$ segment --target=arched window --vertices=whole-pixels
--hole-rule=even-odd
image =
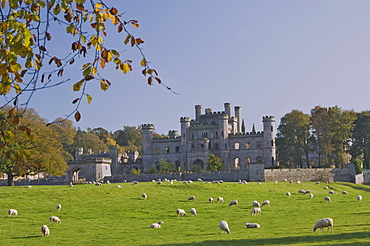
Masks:
[[[260,156],[258,156],[256,160],[257,160],[257,163],[262,163],[263,162],[263,158]]]
[[[240,158],[238,157],[234,159],[234,169],[240,169]]]

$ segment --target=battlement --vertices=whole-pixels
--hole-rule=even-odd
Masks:
[[[259,131],[255,132],[250,132],[242,133],[238,133],[232,134],[234,133],[229,133],[229,137],[249,137],[262,136],[264,132],[262,131]]]
[[[142,128],[143,130],[146,129],[154,129],[154,124],[142,124]]]
[[[190,121],[190,117],[180,117],[180,122],[189,122]]]
[[[275,117],[273,116],[263,116],[263,122],[275,122]]]

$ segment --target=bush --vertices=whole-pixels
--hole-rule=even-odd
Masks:
[[[141,174],[141,169],[132,169],[130,173],[133,175],[137,175]]]
[[[362,164],[363,164],[361,160],[360,159],[356,159],[352,162],[354,165],[354,169],[355,167],[356,174],[361,174],[363,171]]]

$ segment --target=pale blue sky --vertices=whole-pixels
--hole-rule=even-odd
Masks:
[[[292,110],[297,109],[307,113],[316,105],[327,107],[337,105],[343,109],[352,109],[356,111],[369,110],[370,68],[370,1],[366,0],[235,0],[229,1],[207,0],[188,0],[184,1],[164,0],[137,0],[129,1],[105,0],[108,5],[112,4],[125,14],[123,19],[138,19],[141,28],[133,30],[134,36],[142,38],[145,42],[142,46],[148,59],[157,70],[162,81],[180,95],[175,95],[159,85],[148,86],[139,66],[139,57],[127,47],[123,46],[124,35],[110,35],[106,38],[110,43],[127,50],[127,57],[136,61],[132,74],[112,73],[109,78],[113,85],[107,92],[100,92],[98,83],[88,88],[88,93],[94,97],[90,106],[85,103],[81,105],[82,120],[74,125],[83,129],[101,127],[111,131],[121,130],[123,125],[136,126],[146,123],[155,123],[156,132],[166,134],[168,130],[179,130],[179,118],[183,116],[194,118],[194,105],[200,104],[215,111],[222,111],[225,101],[242,107],[242,116],[245,120],[247,132],[254,122],[258,131],[262,129],[261,118],[265,115],[274,115],[279,123],[281,117]],[[43,117],[51,121],[57,117],[67,115],[73,108],[71,102],[77,95],[72,90],[72,84],[68,84],[56,89],[51,89],[36,94],[30,105]]]

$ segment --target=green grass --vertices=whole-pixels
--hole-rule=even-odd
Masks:
[[[166,182],[161,185],[155,183],[123,184],[122,188],[115,188],[115,184],[106,184],[102,186],[88,185],[77,185],[73,187],[61,186],[35,186],[31,188],[19,187],[0,187],[0,245],[7,245],[212,245],[370,245],[370,187],[365,185],[357,185],[349,183],[330,183],[329,187],[339,194],[331,195],[332,202],[325,202],[322,198],[328,194],[328,190],[324,189],[325,184],[316,185],[310,182],[298,184],[265,182],[260,185],[256,183],[250,183],[243,185],[236,183],[211,184],[195,182],[191,184],[176,183],[172,185]],[[312,232],[316,220],[330,216],[334,221],[334,231]],[[267,199],[271,201],[271,207],[262,207],[262,216],[251,216],[252,203],[255,199],[261,203]],[[231,234],[221,234],[218,225],[221,220],[227,220]],[[44,224],[48,225],[51,232],[49,237],[42,238],[40,228]],[[47,218],[55,214],[62,220],[62,224],[51,224]],[[261,229],[245,229],[245,222],[260,223]],[[297,189],[312,190],[314,197],[311,201],[307,195],[299,194]],[[18,217],[7,218],[7,212],[9,208],[18,209]],[[161,229],[151,229],[149,225],[160,220],[165,221]],[[226,203],[208,202],[209,197],[217,198],[219,196],[223,197]],[[186,217],[177,217],[176,211],[180,207],[188,213]],[[239,201],[239,207],[228,207],[228,202],[235,199]],[[188,211],[193,207],[197,209],[198,216],[192,216]],[[195,201],[186,201],[191,194],[197,197]],[[56,204],[62,204],[62,211],[56,212]],[[148,193],[148,200],[141,199],[142,193]],[[364,197],[360,203],[355,197],[360,194]],[[292,193],[291,198],[284,195],[288,191]],[[346,190],[349,195],[342,195],[341,190]]]

